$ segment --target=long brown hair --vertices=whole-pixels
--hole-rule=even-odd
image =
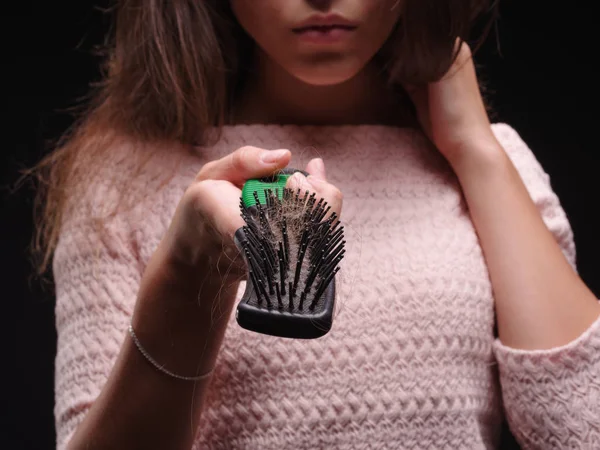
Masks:
[[[225,123],[243,83],[245,72],[252,60],[253,43],[236,22],[227,0],[118,0],[113,12],[115,20],[107,39],[103,81],[92,89],[89,101],[80,117],[52,151],[35,166],[24,171],[23,177],[34,176],[37,181],[37,192],[34,211],[36,230],[30,247],[37,275],[45,274],[50,264],[69,205],[77,194],[84,195],[83,186],[89,185],[93,170],[117,141],[123,139],[140,145],[131,146],[139,152],[138,170],[150,160],[157,143],[170,143],[185,146],[207,143],[207,130],[221,127]],[[377,58],[393,84],[404,82],[419,84],[438,80],[448,69],[456,57],[455,38],[467,40],[476,19],[485,13],[486,18],[479,42],[483,39],[497,15],[497,1],[490,0],[401,0],[402,14],[398,24]]]

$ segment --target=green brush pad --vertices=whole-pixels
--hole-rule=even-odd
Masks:
[[[257,192],[260,204],[266,205],[265,190],[271,189],[275,196],[276,189],[278,189],[277,193],[280,200],[283,198],[283,193],[287,180],[292,174],[289,173],[285,174],[281,174],[277,174],[271,177],[247,180],[242,189],[242,198],[243,202],[246,207],[254,206],[256,203],[254,196],[254,192]]]

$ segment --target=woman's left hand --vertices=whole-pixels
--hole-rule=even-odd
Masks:
[[[419,121],[424,131],[437,148],[453,166],[466,157],[477,157],[479,153],[494,151],[500,146],[493,133],[480,91],[470,48],[467,43],[462,43],[458,56],[446,74],[441,80],[422,86],[404,86],[416,107]]]

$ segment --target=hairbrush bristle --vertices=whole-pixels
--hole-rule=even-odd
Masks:
[[[283,188],[281,200],[277,188],[274,193],[271,189],[265,190],[266,205],[258,202],[258,193],[254,192],[255,206],[247,207],[240,201],[241,214],[246,223],[243,229],[245,238],[242,242],[242,249],[248,268],[248,281],[252,286],[254,294],[251,304],[256,307],[275,309],[289,313],[318,312],[323,306],[322,298],[324,292],[339,270],[339,264],[345,253],[343,228],[340,224],[336,213],[332,212],[327,219],[323,220],[331,209],[322,198],[317,202],[314,193],[310,194],[308,190],[303,197],[299,188],[295,193],[290,188]]]

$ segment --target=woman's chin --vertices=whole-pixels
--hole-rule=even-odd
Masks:
[[[341,84],[353,78],[360,70],[360,68],[354,68],[350,69],[347,67],[332,67],[329,65],[325,67],[312,67],[308,69],[304,68],[299,70],[290,71],[291,74],[298,79],[307,84],[315,86],[331,86]]]

